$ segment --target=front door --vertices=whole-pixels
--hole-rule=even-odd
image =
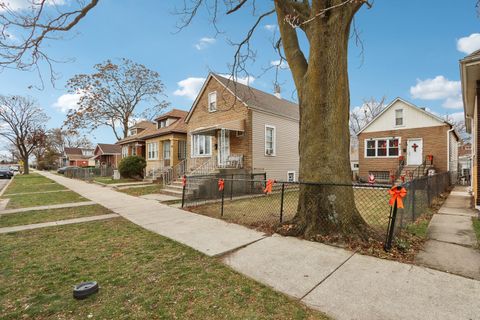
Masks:
[[[171,164],[171,160],[170,162],[171,157],[170,150],[171,145],[170,140],[167,140],[163,141],[163,146],[162,150],[164,163],[164,167],[169,167]]]
[[[225,129],[221,129],[218,133],[217,139],[218,149],[218,163],[220,167],[222,167],[226,166],[228,158],[230,154],[230,146],[229,131]]]
[[[408,139],[407,142],[407,165],[421,165],[423,161],[423,141],[420,137],[416,139]]]

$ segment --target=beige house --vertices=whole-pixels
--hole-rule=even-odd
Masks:
[[[207,174],[221,170],[238,170],[230,172],[266,172],[267,177],[283,181],[294,181],[298,179],[299,156],[298,152],[299,130],[299,110],[297,104],[281,98],[279,94],[273,95],[231,80],[215,74],[211,73],[206,80],[191,108],[185,120],[187,128],[187,173],[192,174]]]
[[[359,177],[367,181],[369,174],[373,174],[377,181],[388,182],[394,175],[396,179],[402,176],[408,176],[421,169],[421,175],[425,174],[428,169],[432,169],[438,172],[456,172],[458,164],[458,144],[459,138],[453,126],[445,120],[401,98],[396,98],[378,115],[358,133],[359,151]]]
[[[174,109],[155,119],[156,127],[147,131],[143,136],[146,148],[146,158],[147,163],[146,172],[147,177],[157,177],[167,168],[172,168],[177,166],[183,162],[186,158],[186,126],[184,120],[188,112],[176,109]]]

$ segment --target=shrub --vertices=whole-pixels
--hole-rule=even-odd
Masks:
[[[127,178],[135,178],[142,177],[143,175],[144,170],[146,166],[146,161],[144,158],[137,156],[130,156],[123,158],[120,163],[118,168],[122,177]]]

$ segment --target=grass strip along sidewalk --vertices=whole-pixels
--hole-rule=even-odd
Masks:
[[[207,257],[190,248],[140,228],[123,219],[114,219],[73,225],[33,230],[1,235],[0,263],[3,267],[0,276],[0,311],[3,319],[37,318],[100,319],[175,319],[328,319],[323,315],[311,310],[297,302],[233,271],[214,258]],[[86,280],[99,281],[100,292],[80,302],[72,298],[72,286]]]
[[[2,197],[11,199],[5,209],[12,209],[32,207],[38,206],[87,201],[87,200],[76,193],[72,191],[53,192],[33,194],[26,194],[22,195],[21,193],[25,193],[42,191],[65,190],[65,188],[49,179],[37,174],[33,173],[28,175],[17,175],[7,189]]]
[[[66,208],[31,211],[1,215],[0,216],[0,228],[47,222],[92,216],[112,213],[111,211],[99,205],[92,205],[88,206]]]
[[[125,193],[134,196],[139,196],[159,193],[162,189],[162,185],[158,184],[153,184],[155,185],[151,185],[143,187],[135,187],[123,189],[118,189],[117,191]]]

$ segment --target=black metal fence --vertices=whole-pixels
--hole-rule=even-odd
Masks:
[[[407,191],[407,196],[403,199],[404,209],[398,210],[398,214],[396,228],[404,229],[409,224],[414,222],[433,205],[433,201],[443,193],[449,190],[450,186],[456,183],[456,172],[446,172],[422,177],[406,182],[403,186]]]
[[[66,177],[83,180],[91,180],[96,177],[112,177],[114,169],[112,167],[108,167],[104,166],[105,167],[87,168],[67,168],[64,173],[65,178]]]
[[[415,222],[432,204],[433,200],[449,188],[451,179],[449,172],[413,180],[403,185],[408,194],[403,198],[404,208],[396,210],[395,223],[390,227],[393,211],[389,203],[391,185],[351,184],[324,184],[265,180],[264,174],[250,175],[197,176],[185,177],[185,186],[183,191],[182,206],[190,211],[222,219],[247,226],[273,230],[282,223],[290,221],[304,205],[309,210],[318,210],[317,218],[323,231],[328,234],[335,234],[343,231],[359,217],[368,225],[372,235],[380,241],[391,239],[399,230],[404,229],[411,223]]]

